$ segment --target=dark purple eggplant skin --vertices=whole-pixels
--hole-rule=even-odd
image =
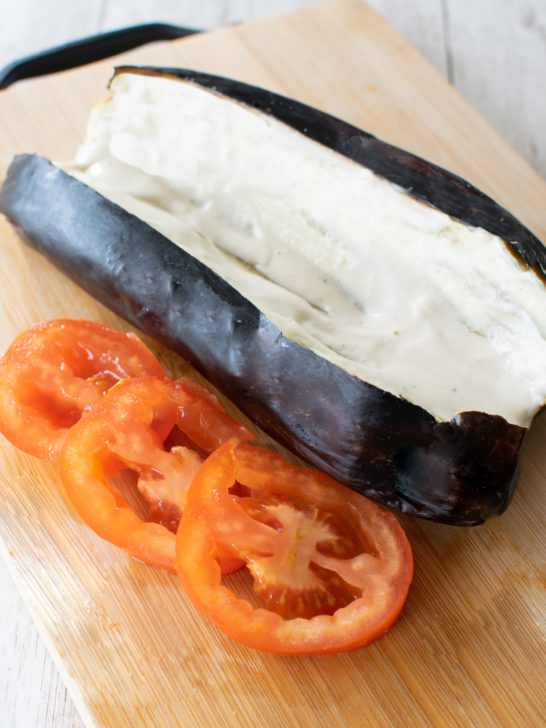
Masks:
[[[14,158],[0,192],[0,209],[15,226],[22,237],[85,290],[141,330],[164,343],[187,359],[259,426],[292,451],[351,488],[392,509],[439,522],[462,526],[476,525],[504,511],[510,501],[517,479],[520,449],[526,430],[494,415],[465,411],[450,422],[439,422],[420,407],[358,379],[287,338],[256,307],[210,269],[143,222],[43,158],[32,155],[20,155]]]

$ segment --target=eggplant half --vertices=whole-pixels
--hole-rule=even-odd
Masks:
[[[93,111],[86,138],[74,162],[60,166],[35,155],[16,156],[0,191],[0,209],[26,240],[87,291],[136,326],[181,354],[265,431],[302,458],[357,491],[392,509],[449,524],[476,525],[506,509],[516,484],[521,445],[530,422],[546,400],[546,250],[539,240],[511,215],[465,181],[344,122],[295,101],[246,84],[189,70],[121,67],[110,82],[111,97]]]

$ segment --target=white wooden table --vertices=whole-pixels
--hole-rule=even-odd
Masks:
[[[546,1],[538,0],[368,0],[396,29],[419,49],[429,60],[514,147],[542,176],[546,178]],[[166,22],[204,30],[288,11],[313,3],[308,0],[208,0],[196,3],[189,0],[91,0],[3,0],[3,17],[0,38],[0,66],[26,55],[72,40],[102,31],[145,22]],[[82,725],[42,641],[13,584],[4,563],[0,558],[0,616],[2,627],[0,644],[0,728],[78,728]]]

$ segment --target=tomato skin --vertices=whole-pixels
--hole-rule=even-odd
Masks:
[[[177,534],[176,568],[183,586],[199,611],[230,637],[250,647],[281,654],[323,654],[351,650],[365,645],[383,635],[393,624],[403,607],[413,575],[413,561],[411,549],[403,530],[393,515],[322,474],[291,465],[275,454],[245,443],[229,442],[207,459],[194,478]],[[254,606],[221,583],[222,573],[217,561],[219,553],[228,553],[245,560],[260,590],[266,581],[275,610]],[[330,615],[321,611],[308,617],[298,616],[298,611],[310,609],[301,586],[302,576],[312,584],[311,597],[324,595],[324,582],[316,578],[315,569],[322,575],[338,570],[343,580],[362,590],[357,597],[331,587],[338,582],[326,580],[325,601],[342,600]],[[246,488],[251,505],[247,514],[244,497],[229,491],[235,482]],[[292,597],[292,614],[282,614],[285,596]],[[286,536],[296,522],[293,540],[287,543]],[[345,543],[343,524],[348,525],[349,540]],[[330,517],[340,525],[329,531]],[[336,550],[346,550],[346,558],[336,555]],[[308,557],[304,543],[311,538]]]
[[[168,376],[151,351],[133,334],[113,330],[99,323],[82,320],[59,319],[39,323],[18,336],[0,360],[0,432],[18,448],[39,458],[55,461],[60,447],[70,427],[95,405],[109,388],[124,378],[151,375],[161,378]]]
[[[204,394],[184,380],[170,381],[147,376],[122,381],[110,390],[92,410],[71,428],[60,451],[57,463],[62,482],[69,500],[84,522],[103,538],[120,547],[144,562],[174,572],[175,534],[170,528],[174,512],[176,527],[185,504],[186,492],[203,458],[192,445],[207,455],[231,438],[250,439],[251,434],[223,410],[213,397]],[[148,508],[148,514],[136,510],[112,485],[110,477],[131,472],[138,475],[139,509]],[[166,449],[164,443],[175,424],[189,441],[187,445]],[[241,562],[231,557],[224,564],[225,571],[239,567]],[[152,512],[157,518],[149,520]]]

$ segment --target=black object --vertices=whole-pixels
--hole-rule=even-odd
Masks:
[[[145,332],[167,344],[193,364],[255,422],[292,451],[360,493],[402,512],[454,525],[476,525],[505,510],[517,481],[520,450],[526,429],[484,412],[463,412],[449,422],[438,422],[424,409],[358,379],[287,338],[253,305],[218,275],[142,221],[43,158],[23,154],[13,160],[0,193],[0,209],[30,244],[92,295]],[[122,68],[117,71],[188,79],[275,116],[321,143],[370,168],[466,224],[478,225],[511,241],[510,248],[523,265],[544,274],[546,249],[532,233],[492,200],[456,176],[341,121],[293,100],[235,81],[182,69]]]
[[[12,62],[0,71],[0,91],[20,80],[58,72],[104,59],[150,42],[176,39],[199,33],[200,31],[167,24],[154,23],[135,26],[96,35],[71,42]]]

